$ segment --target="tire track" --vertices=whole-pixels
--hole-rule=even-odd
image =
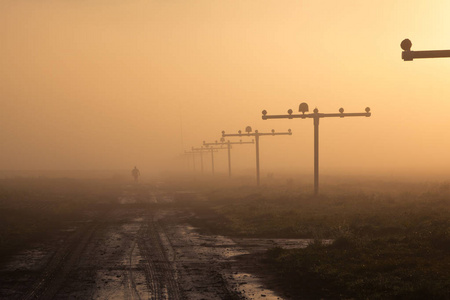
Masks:
[[[144,268],[147,280],[147,284],[151,291],[151,299],[159,300],[160,299],[183,299],[176,277],[176,272],[171,261],[169,261],[160,236],[161,227],[155,219],[153,215],[149,215],[150,220],[147,223],[143,225],[143,229],[140,233],[138,241],[138,245],[146,264]]]
[[[75,231],[58,249],[30,289],[25,293],[21,299],[27,300],[32,299],[52,299],[63,285],[68,275],[82,255],[91,241],[94,234],[105,226],[104,218],[109,217],[111,210],[109,209],[98,217],[93,221],[84,224]]]
[[[36,282],[28,292],[24,295],[23,299],[27,300],[30,299],[52,299],[64,282],[67,276],[86,247],[89,243],[94,233],[100,225],[96,223],[77,230],[77,232],[71,237],[69,242],[66,243],[60,248],[47,265]]]
[[[134,240],[132,245],[128,259],[128,267],[126,271],[125,273],[124,271],[125,283],[125,299],[137,299],[141,300],[141,298],[136,286],[136,284],[133,277],[133,270],[132,261],[133,253],[135,249],[136,245],[136,240]]]

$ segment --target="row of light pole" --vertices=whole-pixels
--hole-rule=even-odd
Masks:
[[[220,146],[220,148],[214,148],[217,149],[224,149],[223,146],[226,146],[226,148],[224,148],[228,150],[228,173],[230,178],[231,176],[231,153],[232,145],[235,144],[254,144],[254,140],[253,140],[250,142],[244,142],[241,140],[238,142],[225,141],[225,139],[223,136],[220,140],[220,144],[218,141],[207,143],[204,141],[203,140],[203,145],[208,148],[208,147],[213,146]]]
[[[211,151],[212,165],[212,172],[214,175],[214,157],[213,152],[223,149],[228,149],[228,169],[229,177],[231,177],[231,151],[232,145],[241,144],[256,144],[256,182],[258,187],[260,184],[260,173],[259,140],[260,136],[293,135],[290,129],[286,132],[276,132],[272,128],[271,132],[262,133],[257,130],[253,132],[251,126],[247,126],[244,134],[240,129],[237,134],[226,134],[225,131],[222,131],[222,137],[220,143],[217,141],[208,143],[204,141],[202,147],[198,148],[192,147],[192,151],[185,151],[185,155],[191,154],[193,156],[194,168],[195,171],[195,154],[198,153],[200,154],[201,166],[201,171],[203,175],[203,152],[207,151]],[[255,137],[251,142],[244,142],[241,140],[238,142],[225,141],[225,137]],[[221,146],[219,147],[211,147],[213,146]]]
[[[193,159],[193,168],[195,172],[195,155],[199,153],[200,157],[201,173],[203,174],[204,170],[203,165],[203,152],[211,152],[211,166],[212,174],[214,174],[214,152],[218,152],[218,150],[223,150],[228,149],[228,169],[229,177],[231,177],[231,153],[232,145],[241,144],[254,144],[254,139],[250,142],[244,142],[241,140],[238,142],[234,142],[226,141],[222,136],[220,144],[217,140],[213,143],[206,143],[205,140],[200,148],[191,147],[191,151],[185,151],[184,155],[192,155]],[[221,147],[210,147],[213,145],[219,146]]]
[[[273,130],[270,132],[260,132],[257,130],[253,131],[251,127],[247,126],[244,133],[240,130],[236,134],[234,133],[228,134],[222,131],[222,137],[220,142],[209,143],[203,142],[204,147],[198,148],[192,148],[192,152],[185,152],[194,154],[196,152],[200,152],[202,171],[203,172],[202,152],[207,151],[211,151],[212,161],[212,171],[214,174],[214,164],[213,151],[217,151],[221,149],[228,149],[228,162],[229,176],[231,176],[231,159],[230,150],[232,144],[236,144],[255,143],[256,149],[256,183],[258,187],[260,184],[260,171],[259,140],[261,136],[293,135],[291,129],[286,132],[276,132]],[[319,194],[319,121],[321,118],[334,117],[344,118],[345,117],[357,117],[362,116],[367,117],[371,116],[370,108],[366,107],[365,112],[351,113],[345,113],[343,108],[340,108],[338,113],[319,113],[319,109],[315,108],[312,113],[306,113],[310,111],[307,103],[301,103],[299,106],[299,110],[300,114],[293,114],[293,110],[289,109],[286,115],[268,115],[266,110],[262,111],[262,120],[275,119],[313,119],[314,129],[314,194]],[[254,137],[253,142],[231,142],[229,141],[225,142],[225,137]],[[214,146],[221,146],[219,147],[212,147]],[[226,145],[226,148],[222,147]]]
[[[259,140],[260,136],[264,136],[287,135],[292,135],[291,129],[288,130],[288,132],[281,132],[279,133],[272,129],[273,130],[269,133],[261,133],[257,130],[254,131],[256,132],[252,132],[252,128],[248,125],[245,129],[246,133],[242,133],[240,129],[237,134],[226,134],[225,131],[222,131],[222,137],[241,137],[245,136],[249,137],[251,136],[255,137],[256,151],[256,182],[258,187],[260,184],[260,173],[259,144]]]
[[[221,149],[219,148],[212,148],[214,147],[207,148],[199,147],[201,148],[196,148],[192,147],[192,152],[197,153],[195,152],[200,153],[201,161],[201,170],[203,174],[203,152],[208,152],[208,150],[211,154],[212,164],[211,163],[212,169],[212,174],[214,174],[214,152],[219,152],[217,151]]]
[[[247,126],[245,134],[239,130],[237,134],[227,134],[222,130],[222,135],[221,142],[207,143],[204,140],[203,145],[207,148],[192,148],[192,151],[185,151],[185,154],[192,154],[194,162],[194,171],[195,169],[195,154],[200,152],[201,162],[201,170],[203,174],[203,164],[202,153],[205,151],[211,151],[212,165],[212,172],[214,175],[214,152],[222,149],[228,149],[228,173],[231,178],[231,156],[230,152],[232,144],[237,144],[256,143],[256,180],[258,187],[260,183],[259,142],[259,136],[292,135],[290,128],[287,132],[281,132],[277,133],[273,130],[269,133],[260,133],[257,129],[253,133],[251,127]],[[347,117],[356,117],[360,116],[371,117],[370,107],[366,107],[365,112],[357,113],[344,113],[344,109],[340,108],[338,113],[320,113],[316,107],[312,113],[305,113],[310,110],[306,103],[301,103],[299,107],[300,114],[294,114],[290,108],[287,115],[268,115],[266,110],[262,111],[262,120],[275,119],[304,119],[309,118],[313,119],[314,129],[314,194],[319,194],[319,118],[336,117],[342,118]],[[413,51],[411,51],[412,43],[408,38],[401,42],[402,54],[402,59],[406,61],[411,61],[420,58],[433,58],[450,57],[450,50]],[[250,142],[235,142],[225,141],[224,137],[255,137],[254,141]],[[215,148],[211,146],[221,146]],[[226,148],[222,147],[226,145]]]

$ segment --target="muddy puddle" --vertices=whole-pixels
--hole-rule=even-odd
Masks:
[[[166,231],[175,253],[175,261],[182,273],[182,280],[191,282],[183,282],[184,286],[192,285],[186,294],[188,299],[197,299],[202,296],[206,299],[220,299],[218,293],[211,286],[223,284],[232,293],[241,299],[289,299],[265,286],[270,274],[265,278],[260,270],[256,272],[258,262],[252,259],[246,259],[250,254],[261,253],[276,246],[287,248],[298,248],[305,247],[312,241],[305,239],[268,239],[244,238],[234,239],[218,235],[207,235],[201,234],[193,227],[187,224],[179,224],[172,227],[168,227]],[[199,281],[206,277],[215,278],[210,285],[199,285],[192,281]],[[252,274],[247,270],[256,270]],[[198,273],[207,274],[202,276]]]

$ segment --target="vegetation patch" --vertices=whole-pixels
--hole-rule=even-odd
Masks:
[[[450,265],[449,252],[434,248],[427,240],[392,239],[354,239],[340,238],[330,245],[312,244],[304,249],[293,249],[289,250],[278,248],[270,249],[267,254],[267,262],[271,268],[281,278],[288,290],[298,295],[309,296],[306,298],[377,299],[450,299]]]
[[[271,270],[277,274],[287,291],[307,299],[425,299],[450,299],[450,194],[445,185],[435,184],[420,192],[415,192],[414,184],[396,192],[380,193],[349,192],[337,194],[327,194],[317,197],[285,190],[264,189],[233,192],[212,191],[208,194],[210,210],[220,217],[211,218],[207,225],[218,233],[237,236],[277,238],[307,238],[315,240],[306,249],[287,249],[275,248],[268,251],[265,260]],[[326,245],[321,243],[321,239],[333,239],[333,244]],[[213,226],[214,220],[221,220]]]

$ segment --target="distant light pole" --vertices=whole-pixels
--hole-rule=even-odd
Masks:
[[[194,171],[195,169],[195,154],[198,153],[200,154],[200,163],[201,173],[202,175],[204,170],[203,165],[203,151],[200,151],[193,148],[195,147],[192,147],[192,151],[186,152],[184,153],[192,153],[194,161]]]
[[[200,153],[201,159],[201,163],[202,175],[203,173],[203,162],[202,157],[203,157],[202,153],[205,151],[209,151],[211,152],[212,166],[212,174],[214,174],[214,152],[218,152],[218,150],[216,150],[221,148],[217,148],[209,147],[211,148],[206,148],[200,147],[202,148],[196,148],[192,147],[192,151],[196,151]]]
[[[193,161],[193,170],[195,173],[196,168],[195,167],[195,154],[199,152],[187,151],[185,149],[184,154],[186,155],[190,155],[188,154],[192,155]]]
[[[450,50],[439,50],[417,51],[411,51],[412,43],[409,39],[406,39],[401,42],[401,47],[404,51],[402,53],[402,59],[405,61],[412,61],[413,59],[422,58],[443,58],[450,57]]]
[[[214,143],[206,143],[204,140],[203,145],[207,147],[213,145],[218,145],[223,146],[221,145],[226,145],[228,150],[228,169],[229,177],[231,177],[231,149],[233,144],[254,144],[254,140],[253,140],[250,142],[242,142],[242,140],[238,141],[240,142],[235,142],[225,141],[225,139],[223,136],[220,140],[220,142],[219,144],[216,140]]]
[[[262,111],[263,116],[262,117],[263,120],[272,119],[290,119],[299,118],[304,119],[309,118],[313,118],[314,122],[314,192],[317,196],[319,189],[319,156],[318,152],[319,134],[319,119],[327,117],[341,117],[339,118],[348,117],[361,116],[370,117],[371,115],[369,106],[365,109],[366,113],[344,113],[344,109],[342,108],[339,109],[339,113],[319,113],[317,108],[313,109],[313,113],[307,114],[304,113],[309,111],[308,105],[305,103],[301,103],[299,107],[299,111],[302,114],[291,114],[294,112],[290,108],[287,115],[267,115],[267,111],[265,110]]]
[[[247,137],[253,136],[255,137],[256,149],[256,172],[257,186],[261,185],[260,184],[260,174],[259,153],[259,138],[260,136],[264,136],[287,135],[292,135],[291,129],[288,130],[288,132],[274,133],[276,132],[272,129],[271,133],[261,133],[257,130],[256,129],[254,133],[252,133],[252,128],[249,126],[247,126],[245,131],[248,132],[243,134],[240,129],[237,134],[225,134],[225,131],[222,131],[222,137],[233,136],[238,136],[240,137],[245,136],[249,136]]]

